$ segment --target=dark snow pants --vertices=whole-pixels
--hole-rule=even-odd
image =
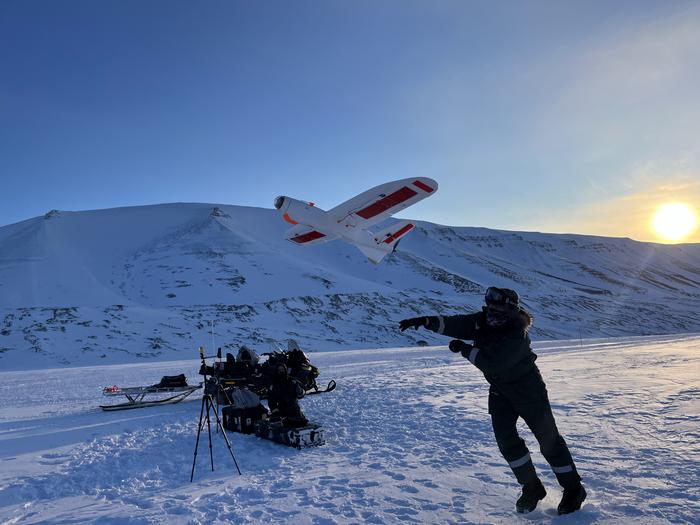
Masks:
[[[523,419],[538,441],[542,453],[554,472],[560,485],[565,488],[575,487],[579,484],[580,479],[565,440],[559,433],[552,412],[546,388],[538,369],[534,368],[532,372],[511,383],[491,384],[488,403],[494,432],[499,449],[513,471],[519,483],[524,484],[535,479],[537,475],[526,444],[517,432],[516,423],[519,417]]]

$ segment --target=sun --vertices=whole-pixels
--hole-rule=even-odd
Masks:
[[[658,237],[667,242],[677,242],[682,240],[689,236],[695,229],[697,225],[697,217],[693,210],[689,205],[681,203],[666,203],[659,207],[652,218],[651,223],[652,228]]]

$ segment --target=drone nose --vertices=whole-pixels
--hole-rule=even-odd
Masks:
[[[284,196],[279,196],[275,199],[274,204],[275,208],[279,210],[283,206],[285,198]]]

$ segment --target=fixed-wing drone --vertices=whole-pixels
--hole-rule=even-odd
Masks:
[[[386,220],[394,214],[435,193],[438,187],[437,182],[429,178],[409,178],[386,183],[375,187],[327,211],[322,210],[311,203],[284,196],[278,196],[274,202],[275,208],[279,210],[285,221],[293,225],[285,234],[286,238],[295,244],[306,245],[320,244],[333,240],[340,239],[355,246],[374,263],[378,263],[396,248],[397,242],[415,226],[409,221],[399,221],[380,231],[373,233],[367,229]]]

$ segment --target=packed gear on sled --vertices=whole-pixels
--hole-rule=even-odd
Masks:
[[[160,382],[152,386],[159,388],[163,388],[182,387],[188,386],[187,383],[185,374],[181,374],[174,376],[163,376],[160,381]]]
[[[260,400],[259,396],[245,387],[234,387],[229,394],[231,405],[240,408],[250,408],[258,406],[260,404]]]

